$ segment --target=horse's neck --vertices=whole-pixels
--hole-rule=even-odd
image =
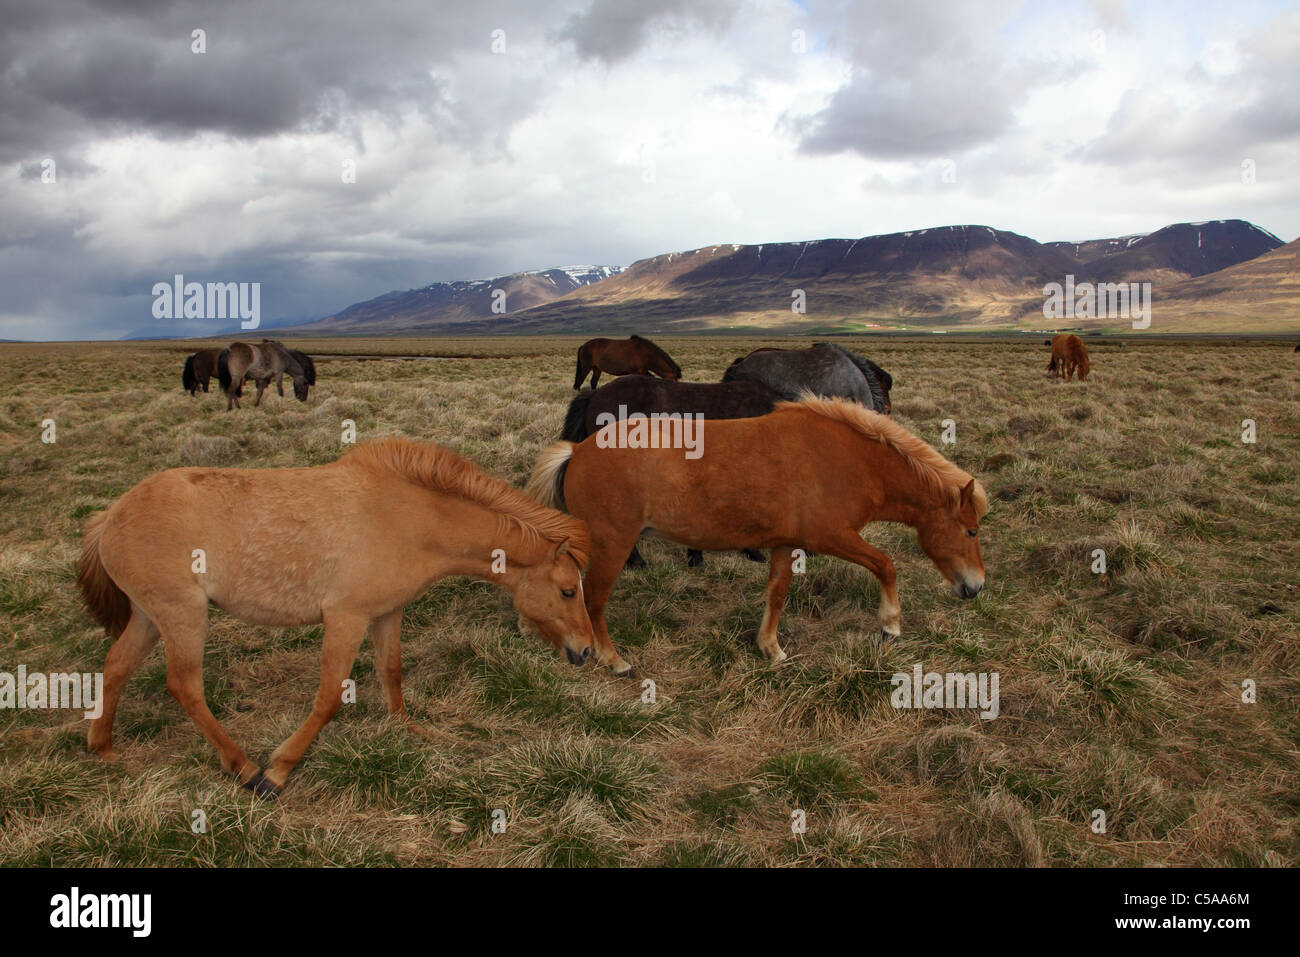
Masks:
[[[944,506],[938,500],[928,484],[919,477],[902,454],[885,446],[881,460],[884,467],[873,466],[873,471],[880,476],[884,499],[873,520],[896,522],[916,528],[921,523],[924,515]]]
[[[539,563],[553,546],[538,536],[529,534],[518,521],[475,502],[460,500],[459,505],[467,511],[460,521],[442,524],[432,532],[441,538],[449,554],[454,573],[472,577],[513,590],[518,580],[516,571]]]

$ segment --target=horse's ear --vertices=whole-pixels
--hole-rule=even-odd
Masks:
[[[974,500],[975,480],[973,477],[961,490],[959,502],[959,507],[963,510],[969,507],[974,509]]]
[[[553,558],[555,561],[559,561],[562,557],[568,553],[570,545],[570,540],[567,538],[559,544],[554,551]]]

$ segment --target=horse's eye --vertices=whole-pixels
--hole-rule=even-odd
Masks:
[[[566,598],[572,598],[576,596],[576,589],[562,589],[562,595]]]
[[[968,529],[967,533],[969,537],[976,537],[978,533],[978,529]]]

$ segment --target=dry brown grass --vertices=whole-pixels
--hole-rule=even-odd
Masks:
[[[894,374],[897,419],[933,443],[946,417],[958,423],[954,461],[983,480],[994,504],[983,530],[989,585],[977,602],[958,603],[905,529],[874,525],[866,534],[898,561],[905,636],[885,648],[871,640],[878,590],[859,569],[819,556],[794,583],[781,634],[791,661],[771,669],[753,647],[766,568],[724,553],[689,571],[678,546],[647,542],[648,569],[621,578],[609,614],[622,654],[657,685],[658,703],[643,705],[637,684],[568,666],[536,639],[516,635],[507,596],[482,583],[446,580],[407,610],[404,639],[408,707],[440,737],[417,740],[386,721],[368,649],[355,666],[360,700],[323,733],[277,804],[261,805],[219,776],[215,755],[167,692],[160,648],[127,689],[117,731],[123,765],[109,768],[83,753],[85,725],[65,712],[0,711],[0,863],[902,865],[1281,864],[1299,859],[1300,598],[1297,594],[1300,434],[1299,358],[1282,346],[1137,342],[1094,348],[1094,376],[1083,386],[1045,379],[1046,349],[1033,343],[878,340],[859,347]],[[517,484],[559,429],[572,384],[574,339],[311,342],[311,352],[480,355],[446,361],[324,361],[309,404],[276,398],[227,416],[215,393],[194,400],[180,390],[181,345],[0,346],[0,670],[99,670],[107,643],[80,611],[71,571],[84,518],[157,469],[181,465],[290,466],[336,458],[343,419],[354,419],[362,438],[398,434],[443,442]],[[206,663],[210,706],[249,753],[265,757],[305,715],[316,684],[318,630],[255,628],[214,613]],[[895,711],[888,678],[921,662],[927,670],[999,672],[1001,717],[982,722],[971,711]],[[758,342],[662,339],[691,379],[716,380],[730,360]],[[1091,549],[1107,550],[1108,574],[1090,573]],[[58,444],[40,443],[40,421],[55,418]],[[1240,442],[1242,418],[1257,420],[1258,444]],[[807,834],[790,833],[793,809],[807,811]],[[1241,703],[1242,680],[1258,683],[1258,704]],[[190,832],[193,810],[206,811],[208,834]],[[1107,834],[1088,828],[1095,808],[1107,811]],[[493,809],[506,812],[506,833],[492,833]]]

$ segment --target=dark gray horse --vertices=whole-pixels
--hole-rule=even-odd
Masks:
[[[222,389],[227,397],[227,412],[238,405],[245,379],[253,379],[259,387],[255,405],[259,405],[264,392],[274,378],[279,395],[283,396],[282,376],[287,372],[293,379],[295,397],[304,403],[307,399],[309,387],[316,383],[315,363],[304,353],[286,348],[280,341],[264,340],[259,344],[236,342],[220,352],[217,358],[217,372]]]
[[[873,362],[837,344],[822,342],[802,350],[760,349],[734,361],[724,374],[722,382],[749,380],[762,383],[788,400],[795,400],[801,392],[808,391],[819,396],[848,398],[880,413],[888,414],[892,407],[890,397],[893,381],[890,375]]]

